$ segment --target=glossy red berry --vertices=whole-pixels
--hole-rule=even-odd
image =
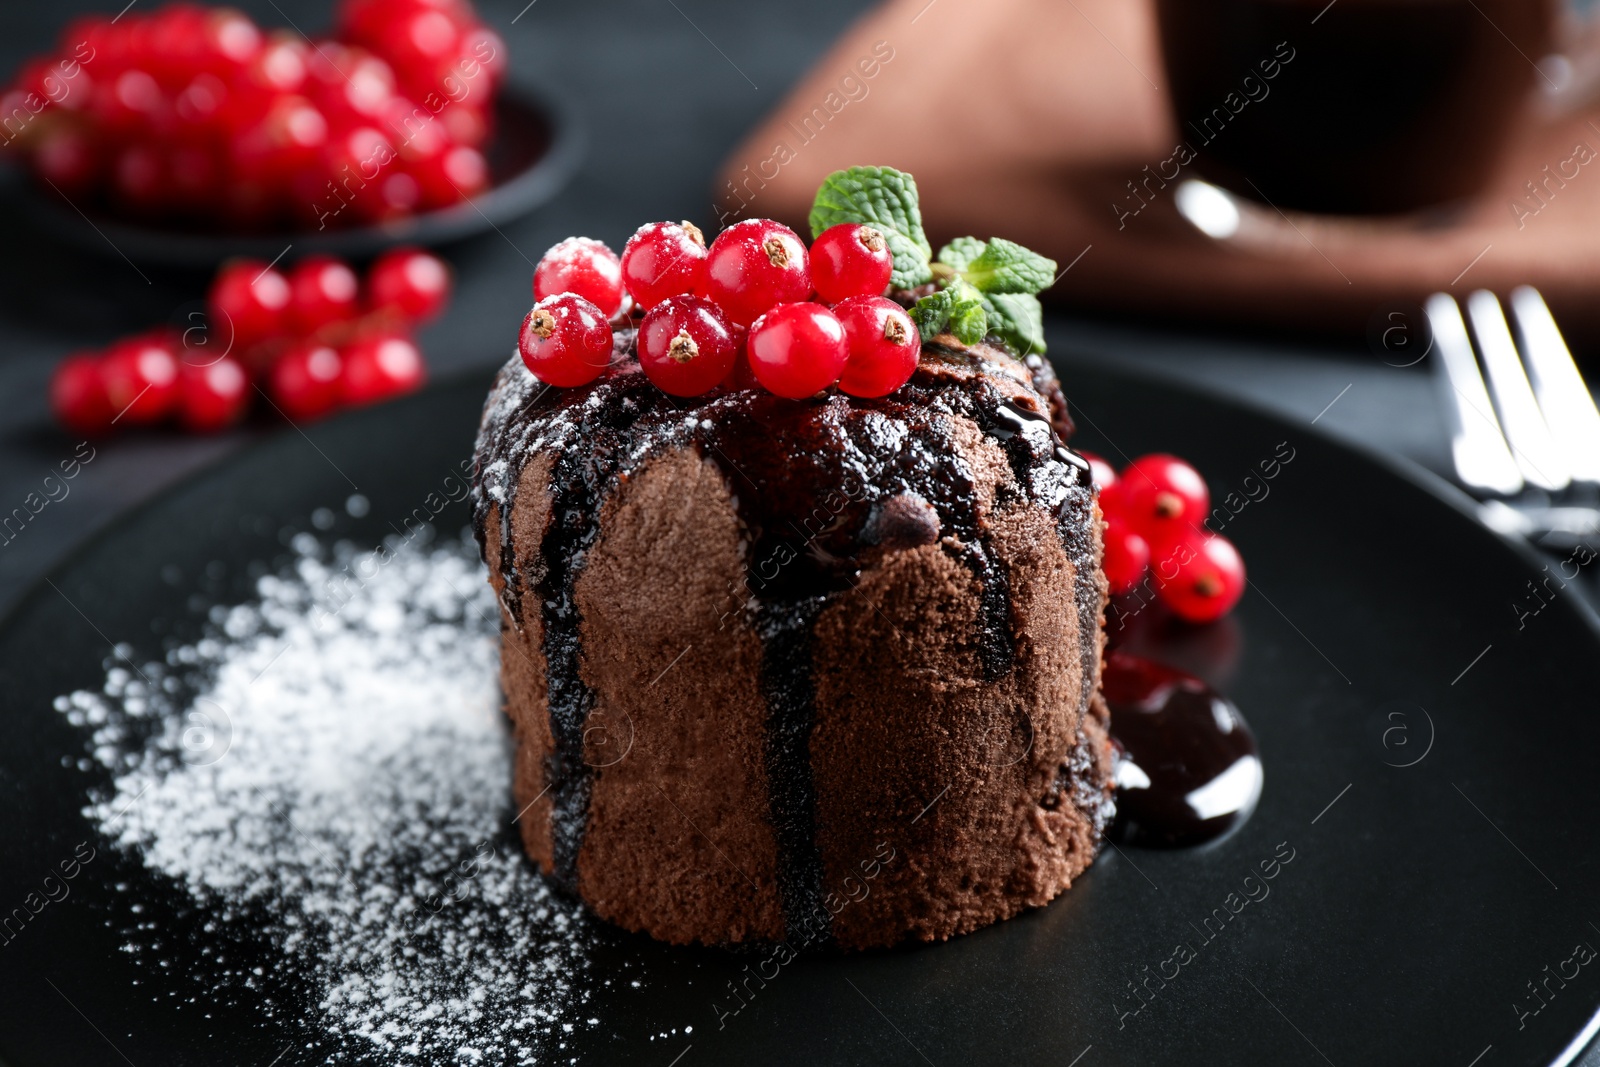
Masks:
[[[1243,594],[1246,584],[1246,574],[1243,560],[1232,543],[1219,535],[1189,532],[1164,550],[1156,568],[1159,595],[1177,615],[1191,622],[1202,623],[1217,619],[1231,610]]]
[[[1109,511],[1105,503],[1107,491],[1117,484],[1119,479],[1115,469],[1109,462],[1095,452],[1079,449],[1078,454],[1089,463],[1093,482],[1100,492],[1102,501],[1102,511],[1109,515]]]
[[[1108,518],[1104,534],[1103,568],[1112,594],[1124,594],[1135,588],[1143,578],[1150,563],[1151,553],[1147,542],[1120,518]]]
[[[390,333],[361,338],[341,350],[341,398],[344,403],[354,406],[369,404],[414,391],[426,381],[426,368],[419,349],[409,337]]]
[[[213,332],[232,350],[239,350],[283,332],[288,325],[286,317],[292,292],[286,277],[265,263],[254,260],[236,260],[223,267],[214,280],[208,298],[208,314]]]
[[[638,333],[638,358],[644,373],[657,387],[674,396],[692,397],[704,394],[727,378],[734,367],[739,348],[732,328],[719,308],[707,300],[689,294],[665,299],[645,314]]]
[[[748,325],[775,305],[806,301],[813,290],[806,247],[794,231],[772,220],[752,219],[736,223],[719,234],[708,250],[703,293],[723,308],[732,323]]]
[[[337,350],[328,345],[310,341],[296,344],[283,353],[272,366],[269,378],[269,388],[272,399],[285,416],[294,421],[312,420],[327,413],[340,404],[343,391],[342,361]]]
[[[359,281],[353,270],[343,261],[331,256],[312,256],[298,263],[288,276],[291,292],[289,311],[293,326],[302,333],[309,333],[331,323],[345,321],[355,317],[359,310]]]
[[[904,385],[919,364],[921,341],[919,331],[904,308],[892,301],[879,296],[858,296],[839,302],[832,310],[844,326],[849,344],[849,356],[839,380],[839,388],[849,395],[866,398],[883,397]]]
[[[628,240],[621,257],[622,276],[626,289],[640,308],[646,310],[668,297],[697,291],[703,283],[707,251],[702,232],[691,223],[658,222],[644,225]]]
[[[250,397],[250,382],[244,367],[235,359],[224,357],[203,365],[184,364],[181,368],[179,398],[177,407],[179,421],[189,431],[202,433],[217,432],[239,421],[247,410]]]
[[[519,347],[523,360],[532,373],[547,384],[562,387],[583,385],[597,378],[610,363],[613,346],[613,333],[607,317],[591,302],[568,292],[543,299],[525,317],[519,336]]]
[[[131,338],[117,343],[108,350],[101,365],[101,373],[107,398],[113,410],[113,417],[127,424],[151,424],[159,421],[172,411],[179,397],[179,362],[172,343],[165,337],[148,336]]]
[[[533,276],[533,294],[536,301],[564,292],[571,292],[588,300],[609,317],[615,315],[621,306],[623,291],[621,262],[618,256],[602,242],[582,237],[571,237],[550,248],[539,261]]]
[[[1152,454],[1138,458],[1121,473],[1117,493],[1117,504],[1127,522],[1156,549],[1200,528],[1209,510],[1209,493],[1203,478],[1192,466],[1175,456],[1164,454]]]
[[[51,407],[58,420],[73,432],[88,436],[97,436],[108,432],[117,413],[110,405],[101,371],[101,358],[92,354],[78,354],[65,359],[56,368],[52,377],[49,391]]]
[[[893,257],[884,234],[876,228],[861,223],[844,223],[829,228],[816,238],[810,249],[810,265],[812,282],[820,299],[831,304],[859,296],[881,296],[889,286],[893,268]]]
[[[400,248],[386,253],[374,262],[367,276],[369,304],[375,310],[389,311],[413,322],[422,322],[434,318],[449,301],[452,285],[450,270],[443,260],[417,248]]]
[[[793,399],[809,397],[837,382],[851,351],[844,326],[830,309],[818,303],[779,304],[765,313],[750,327],[747,354],[752,372],[762,386],[776,395]]]

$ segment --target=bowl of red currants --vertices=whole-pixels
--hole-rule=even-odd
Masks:
[[[150,12],[78,19],[65,27],[53,51],[24,63],[0,98],[0,157],[9,161],[11,195],[50,236],[102,254],[169,266],[207,267],[234,256],[274,257],[286,249],[364,259],[395,243],[440,244],[491,230],[549,200],[572,175],[581,154],[581,138],[569,109],[537,88],[508,82],[509,56],[504,40],[478,18],[468,0],[339,0],[330,35],[312,39],[291,28],[263,29],[238,10],[177,1]]]

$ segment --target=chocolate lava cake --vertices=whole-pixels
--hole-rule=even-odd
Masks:
[[[1099,692],[1104,601],[1099,512],[1086,463],[1061,443],[1071,425],[1049,364],[943,334],[926,341],[912,380],[884,399],[859,399],[831,391],[797,402],[756,389],[722,389],[688,400],[655,389],[633,358],[636,329],[616,329],[614,363],[599,379],[579,388],[545,388],[515,355],[498,375],[479,428],[475,498],[477,531],[503,611],[502,683],[516,741],[515,796],[524,846],[546,874],[609,921],[672,943],[829,945],[853,949],[962,934],[1053,899],[1092,862],[1113,807],[1106,706]]]

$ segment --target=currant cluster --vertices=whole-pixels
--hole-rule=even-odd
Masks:
[[[707,246],[702,232],[691,223],[657,222],[641,227],[628,241],[620,257],[601,241],[572,237],[549,249],[537,266],[532,284],[536,303],[523,323],[518,345],[526,365],[542,382],[564,387],[588,384],[607,369],[613,352],[612,321],[625,314],[640,313],[637,348],[641,369],[657,387],[674,396],[695,397],[716,388],[763,388],[779,396],[800,400],[834,385],[854,397],[880,397],[900,388],[916,369],[921,347],[919,331],[904,307],[884,297],[895,264],[884,234],[869,224],[843,223],[824,230],[808,248],[796,232],[772,220],[752,219],[730,225]]]
[[[99,436],[124,426],[152,425],[172,418],[192,432],[215,432],[238,422],[247,412],[258,387],[278,411],[293,421],[315,419],[340,407],[369,404],[415,390],[425,382],[426,369],[411,328],[437,315],[449,300],[451,280],[447,265],[427,252],[403,247],[378,258],[368,271],[364,290],[352,267],[330,256],[309,257],[284,274],[265,263],[240,259],[222,267],[211,285],[204,325],[149,331],[118,341],[103,352],[73,355],[58,365],[50,386],[51,405],[59,420],[76,433]]]
[[[468,0],[341,0],[334,39],[313,41],[288,31],[266,34],[238,10],[175,2],[147,15],[127,10],[115,19],[98,16],[75,20],[62,32],[57,53],[28,61],[0,100],[4,147],[21,155],[38,176],[75,202],[83,198],[125,215],[162,222],[219,223],[236,230],[357,225],[453,204],[486,188],[489,170],[480,149],[489,132],[490,106],[508,60],[504,42],[477,19]]]
[[[1132,461],[1120,474],[1101,457],[1085,452],[1099,490],[1100,504],[1105,521],[1103,567],[1113,594],[1130,593],[1150,574],[1159,597],[1179,616],[1191,622],[1208,622],[1228,613],[1242,596],[1246,581],[1244,562],[1230,541],[1203,528],[1210,506],[1209,491],[1203,478],[1191,465],[1173,455],[1151,454]]]

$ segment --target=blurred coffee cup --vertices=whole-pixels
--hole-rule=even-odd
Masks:
[[[1593,63],[1592,3],[1553,0],[1157,0],[1166,70],[1178,126],[1199,175],[1239,193],[1285,209],[1346,214],[1384,214],[1412,211],[1470,196],[1484,186],[1518,122],[1526,120],[1539,101],[1574,92]]]

